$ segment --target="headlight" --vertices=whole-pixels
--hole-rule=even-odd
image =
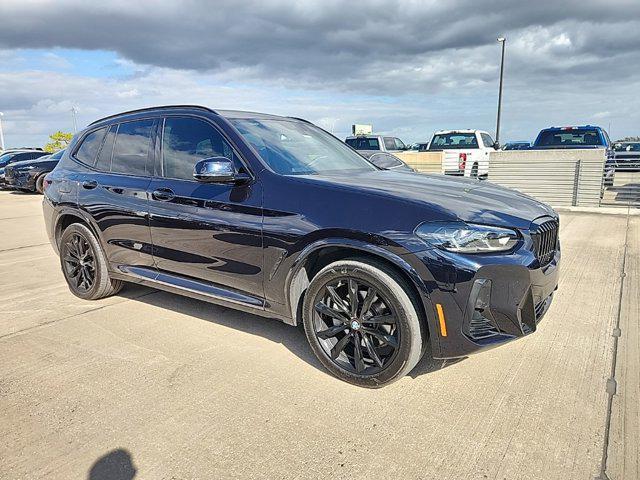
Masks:
[[[509,251],[518,243],[518,233],[511,229],[458,222],[449,223],[441,222],[426,222],[416,228],[415,233],[430,244],[434,246],[448,251],[460,253],[477,253]]]

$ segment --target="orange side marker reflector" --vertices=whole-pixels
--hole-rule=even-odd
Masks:
[[[438,303],[436,306],[439,321],[440,331],[442,337],[446,337],[447,335],[447,330],[446,323],[443,310],[442,305]]]

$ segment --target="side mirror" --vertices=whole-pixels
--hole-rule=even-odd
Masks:
[[[216,156],[201,160],[195,164],[193,176],[197,181],[208,183],[225,183],[234,182],[237,178],[233,162],[226,157]]]
[[[493,147],[496,150],[500,150],[501,148],[501,146],[498,141],[494,142]]]

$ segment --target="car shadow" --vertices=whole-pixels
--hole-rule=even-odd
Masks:
[[[149,288],[132,285],[123,291],[120,296],[156,307],[191,316],[212,323],[254,335],[258,335],[271,341],[282,345],[299,358],[321,371],[326,372],[326,370],[315,356],[309,345],[302,325],[294,327],[277,320],[235,310],[192,298]],[[438,371],[462,361],[466,357],[450,360],[437,360],[433,359],[429,345],[420,361],[409,374],[414,379],[422,375]]]
[[[133,463],[131,455],[126,449],[117,449],[109,452],[95,461],[91,468],[86,480],[131,480],[135,478],[137,471]]]

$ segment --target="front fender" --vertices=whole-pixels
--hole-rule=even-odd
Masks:
[[[360,252],[369,256],[373,256],[389,263],[404,273],[419,294],[418,303],[425,315],[430,333],[435,326],[435,318],[434,309],[430,299],[428,287],[410,262],[413,254],[409,253],[399,254],[388,250],[381,246],[350,238],[325,238],[308,245],[302,250],[293,263],[286,277],[285,290],[285,298],[293,320],[293,324],[297,323],[296,314],[301,296],[307,288],[311,280],[307,275],[307,271],[304,267],[308,262],[311,256],[325,248],[334,247],[342,248],[351,251],[356,255]],[[433,334],[430,341],[437,342],[437,337]],[[435,351],[437,351],[438,345],[433,345]]]

